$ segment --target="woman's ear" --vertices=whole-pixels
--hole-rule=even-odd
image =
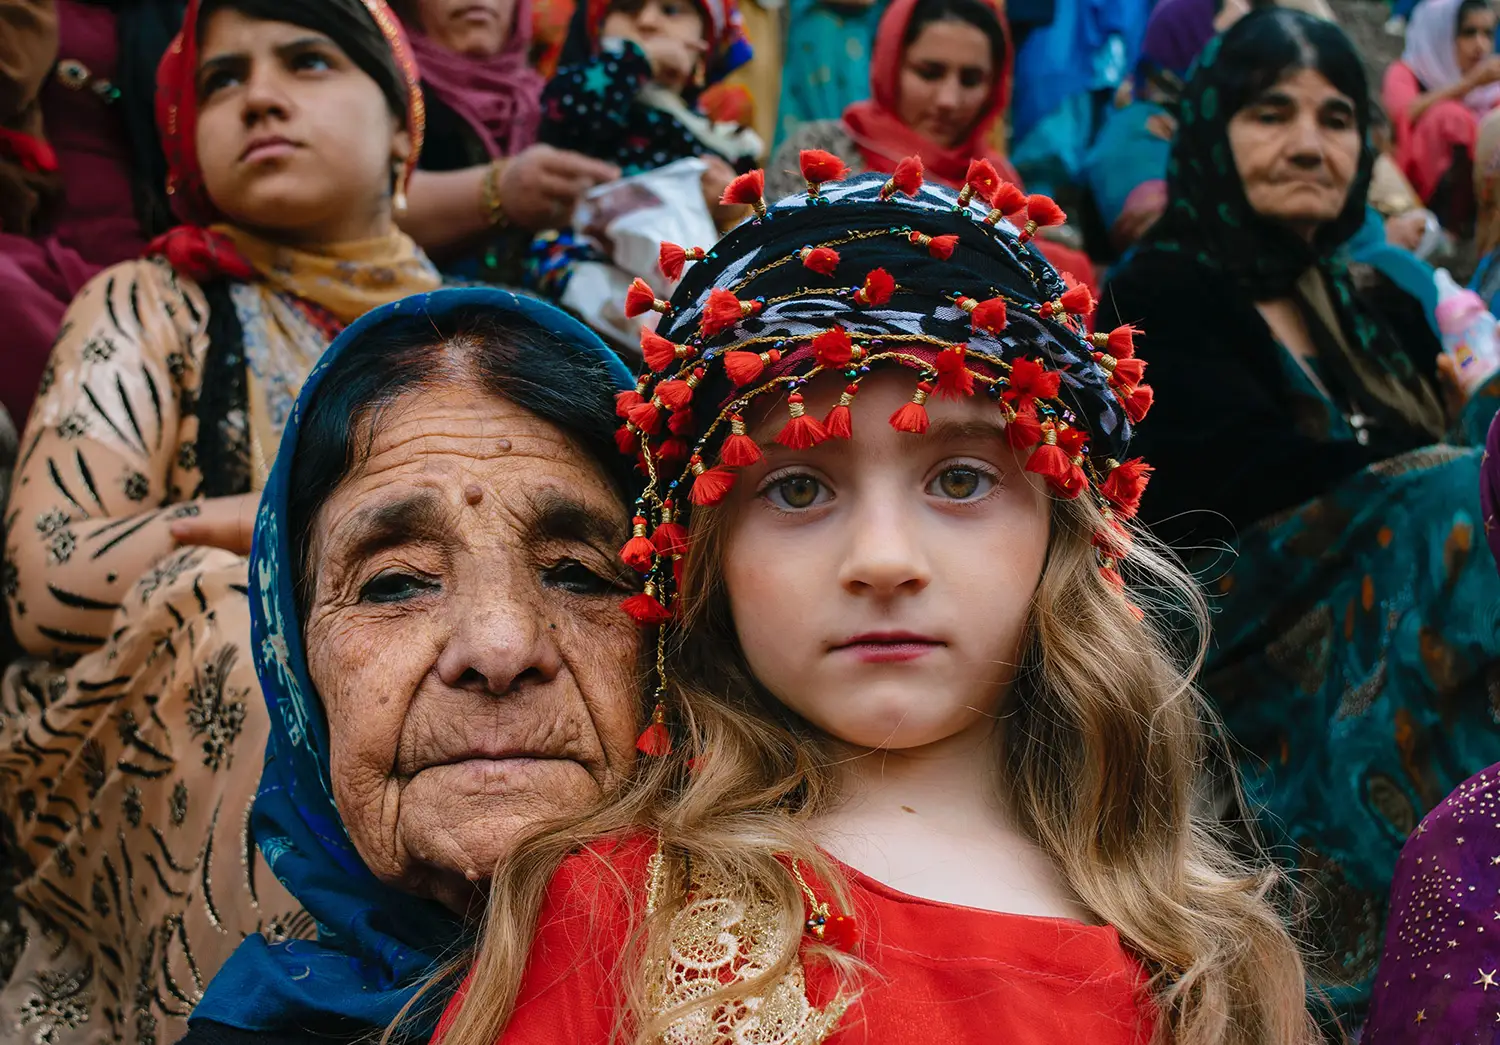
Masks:
[[[412,137],[410,133],[405,127],[397,125],[393,131],[391,155],[394,162],[403,166],[412,155],[413,147]]]

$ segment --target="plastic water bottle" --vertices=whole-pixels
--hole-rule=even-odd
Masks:
[[[1445,269],[1438,269],[1435,276],[1439,297],[1436,314],[1444,350],[1453,360],[1459,383],[1466,393],[1471,393],[1500,368],[1500,339],[1497,335],[1497,322],[1477,293],[1459,286]]]

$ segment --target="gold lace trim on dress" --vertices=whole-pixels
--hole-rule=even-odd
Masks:
[[[668,959],[652,972],[652,1009],[664,1016],[724,988],[752,979],[771,967],[792,941],[775,904],[764,898],[746,901],[728,883],[694,873],[687,903],[671,920]],[[666,1045],[816,1045],[833,1033],[853,999],[842,995],[820,1010],[809,1001],[800,958],[765,994],[733,999],[691,1011],[673,1021],[659,1039]],[[661,850],[649,859],[648,911],[654,912],[664,897],[666,878]]]

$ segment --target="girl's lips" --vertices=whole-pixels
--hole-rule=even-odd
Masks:
[[[873,633],[858,635],[834,647],[833,652],[848,654],[865,663],[898,663],[916,660],[944,647],[946,643],[927,636],[901,632],[897,633]]]

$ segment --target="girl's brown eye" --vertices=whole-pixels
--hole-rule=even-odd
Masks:
[[[936,477],[929,487],[929,493],[958,501],[971,500],[988,492],[995,482],[992,477],[975,468],[960,466],[954,466],[946,469]]]
[[[786,507],[796,509],[811,507],[817,500],[821,485],[817,480],[809,476],[793,476],[779,482],[776,487]]]

